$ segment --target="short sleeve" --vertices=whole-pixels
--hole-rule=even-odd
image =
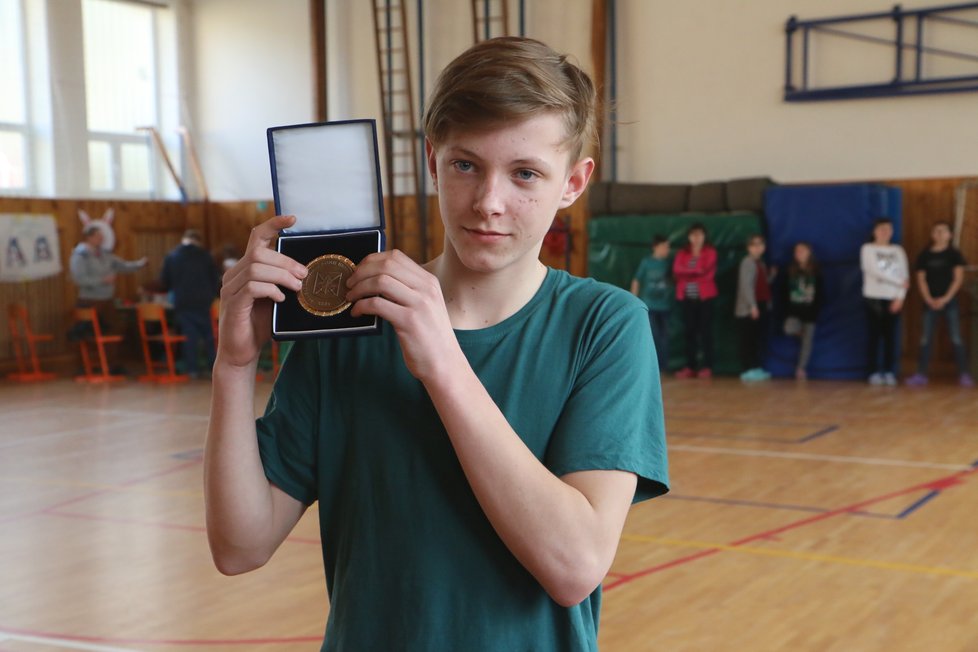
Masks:
[[[915,271],[926,271],[926,266],[928,253],[928,249],[924,249],[918,256],[915,263]]]
[[[286,356],[276,380],[264,414],[256,422],[259,449],[266,478],[294,498],[307,505],[312,504],[317,498],[317,476],[316,465],[318,450],[319,401],[321,383],[319,368],[319,351],[316,341],[298,341],[292,345]]]
[[[955,261],[953,264],[954,267],[959,266],[963,267],[967,265],[966,260],[962,252],[958,249],[954,249],[954,255]]]
[[[668,492],[667,453],[659,373],[646,311],[641,303],[630,295],[622,293],[597,308],[584,332],[579,369],[545,456],[546,465],[558,476],[583,470],[619,470],[633,472],[639,477],[635,503]]]

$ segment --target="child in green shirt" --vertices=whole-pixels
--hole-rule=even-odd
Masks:
[[[649,311],[649,320],[660,372],[668,371],[668,324],[672,302],[672,290],[669,276],[671,269],[669,260],[670,248],[668,240],[664,235],[656,234],[652,240],[650,255],[643,258],[638,267],[631,282],[631,293],[642,299]]]

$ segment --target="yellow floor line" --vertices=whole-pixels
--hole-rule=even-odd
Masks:
[[[978,580],[978,572],[940,567],[934,567],[867,559],[863,559],[794,551],[719,544],[628,534],[623,534],[622,539],[627,541],[653,543],[674,547],[720,550],[748,554],[839,564],[940,576],[960,577]]]

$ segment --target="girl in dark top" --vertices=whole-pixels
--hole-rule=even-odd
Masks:
[[[974,380],[968,372],[965,351],[960,330],[957,294],[963,281],[965,261],[960,251],[951,245],[952,231],[950,223],[939,220],[931,229],[932,244],[920,253],[916,262],[916,281],[925,305],[917,372],[905,381],[907,385],[924,385],[928,383],[927,372],[933,338],[934,323],[942,313],[947,323],[957,365],[960,385],[970,387],[974,385]]]
[[[807,368],[811,353],[817,315],[821,305],[823,289],[823,283],[818,271],[818,266],[810,244],[806,242],[799,242],[794,245],[793,258],[784,284],[785,298],[785,318],[784,330],[787,335],[800,338],[800,348],[795,375],[798,380],[807,379]]]
[[[676,296],[681,306],[686,342],[686,366],[676,373],[676,378],[690,378],[694,376],[705,379],[712,378],[713,352],[712,321],[713,304],[717,294],[717,288],[714,280],[717,262],[717,250],[706,242],[707,234],[704,224],[696,223],[689,228],[687,235],[688,245],[678,251],[673,264],[673,274],[676,284]],[[702,350],[702,363],[698,365],[698,352]]]

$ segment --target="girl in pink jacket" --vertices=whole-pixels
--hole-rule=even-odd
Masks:
[[[712,318],[714,298],[718,295],[714,278],[717,261],[717,250],[706,242],[707,234],[704,224],[696,223],[691,226],[687,233],[688,245],[680,250],[674,258],[673,273],[676,283],[677,299],[680,303],[684,325],[686,356],[686,366],[676,373],[676,378],[690,378],[694,376],[705,379],[712,378],[713,354]],[[702,360],[698,355],[701,351]]]

